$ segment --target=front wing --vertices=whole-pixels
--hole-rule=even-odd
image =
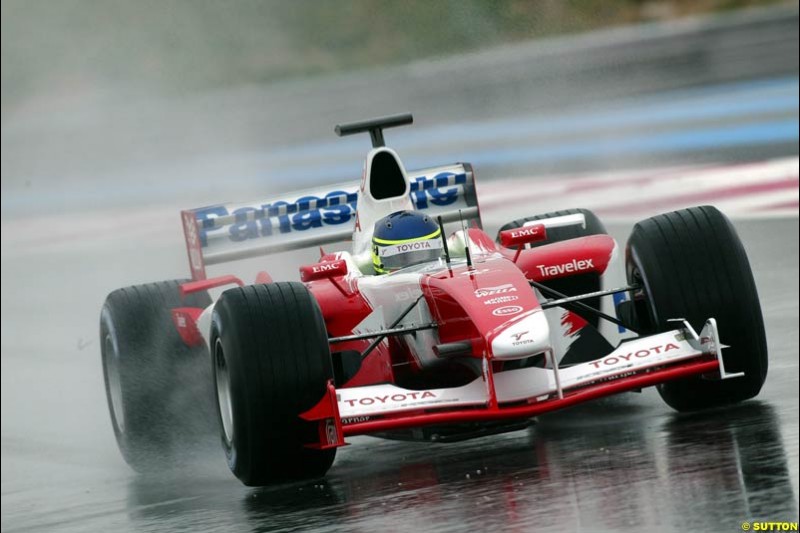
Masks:
[[[529,368],[493,373],[489,358],[484,360],[483,376],[462,387],[422,390],[411,390],[388,384],[337,389],[329,382],[328,392],[316,406],[301,415],[304,420],[320,422],[320,442],[311,446],[317,448],[328,448],[344,445],[345,436],[427,425],[526,418],[612,394],[658,384],[674,379],[700,374],[711,379],[723,379],[741,376],[725,372],[716,323],[713,318],[708,320],[700,334],[696,333],[688,322],[678,319],[681,328],[624,342],[611,353],[597,360],[561,368]],[[546,354],[552,367],[553,352]]]

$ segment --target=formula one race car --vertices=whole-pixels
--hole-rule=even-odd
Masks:
[[[220,434],[231,471],[248,486],[324,475],[346,437],[357,435],[445,442],[522,429],[537,415],[609,395],[655,385],[668,405],[683,412],[742,401],[758,394],[767,374],[767,350],[759,300],[746,254],[730,221],[714,207],[697,207],[657,216],[637,223],[623,250],[590,211],[578,209],[538,215],[505,224],[494,239],[483,231],[472,168],[465,163],[407,172],[395,151],[384,146],[383,129],[412,122],[408,114],[337,126],[339,136],[369,131],[372,139],[361,182],[291,195],[282,200],[205,207],[181,212],[192,278],[119,289],[109,294],[101,313],[102,359],[112,422],[123,456],[138,471],[177,460],[184,454],[185,443],[210,427]],[[206,266],[275,252],[328,244],[352,239],[349,251],[321,252],[317,263],[299,267],[301,282],[276,282],[264,271],[250,285],[231,275],[207,277]],[[407,222],[425,227],[422,235],[395,235]],[[208,290],[234,284],[213,303]]]

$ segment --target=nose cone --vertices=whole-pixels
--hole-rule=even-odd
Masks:
[[[503,360],[510,360],[524,358],[544,351],[550,348],[549,326],[543,310],[539,309],[531,312],[526,316],[504,329],[491,340],[491,346],[494,359]]]

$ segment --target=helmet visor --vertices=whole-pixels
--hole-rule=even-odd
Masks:
[[[378,257],[383,270],[392,271],[414,265],[439,259],[442,255],[442,244],[441,239],[435,238],[425,240],[378,246]]]

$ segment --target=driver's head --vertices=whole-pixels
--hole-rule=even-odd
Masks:
[[[377,274],[383,274],[413,265],[438,259],[442,256],[441,229],[429,216],[414,211],[398,211],[381,219],[375,224],[372,241],[372,256],[374,269]]]

